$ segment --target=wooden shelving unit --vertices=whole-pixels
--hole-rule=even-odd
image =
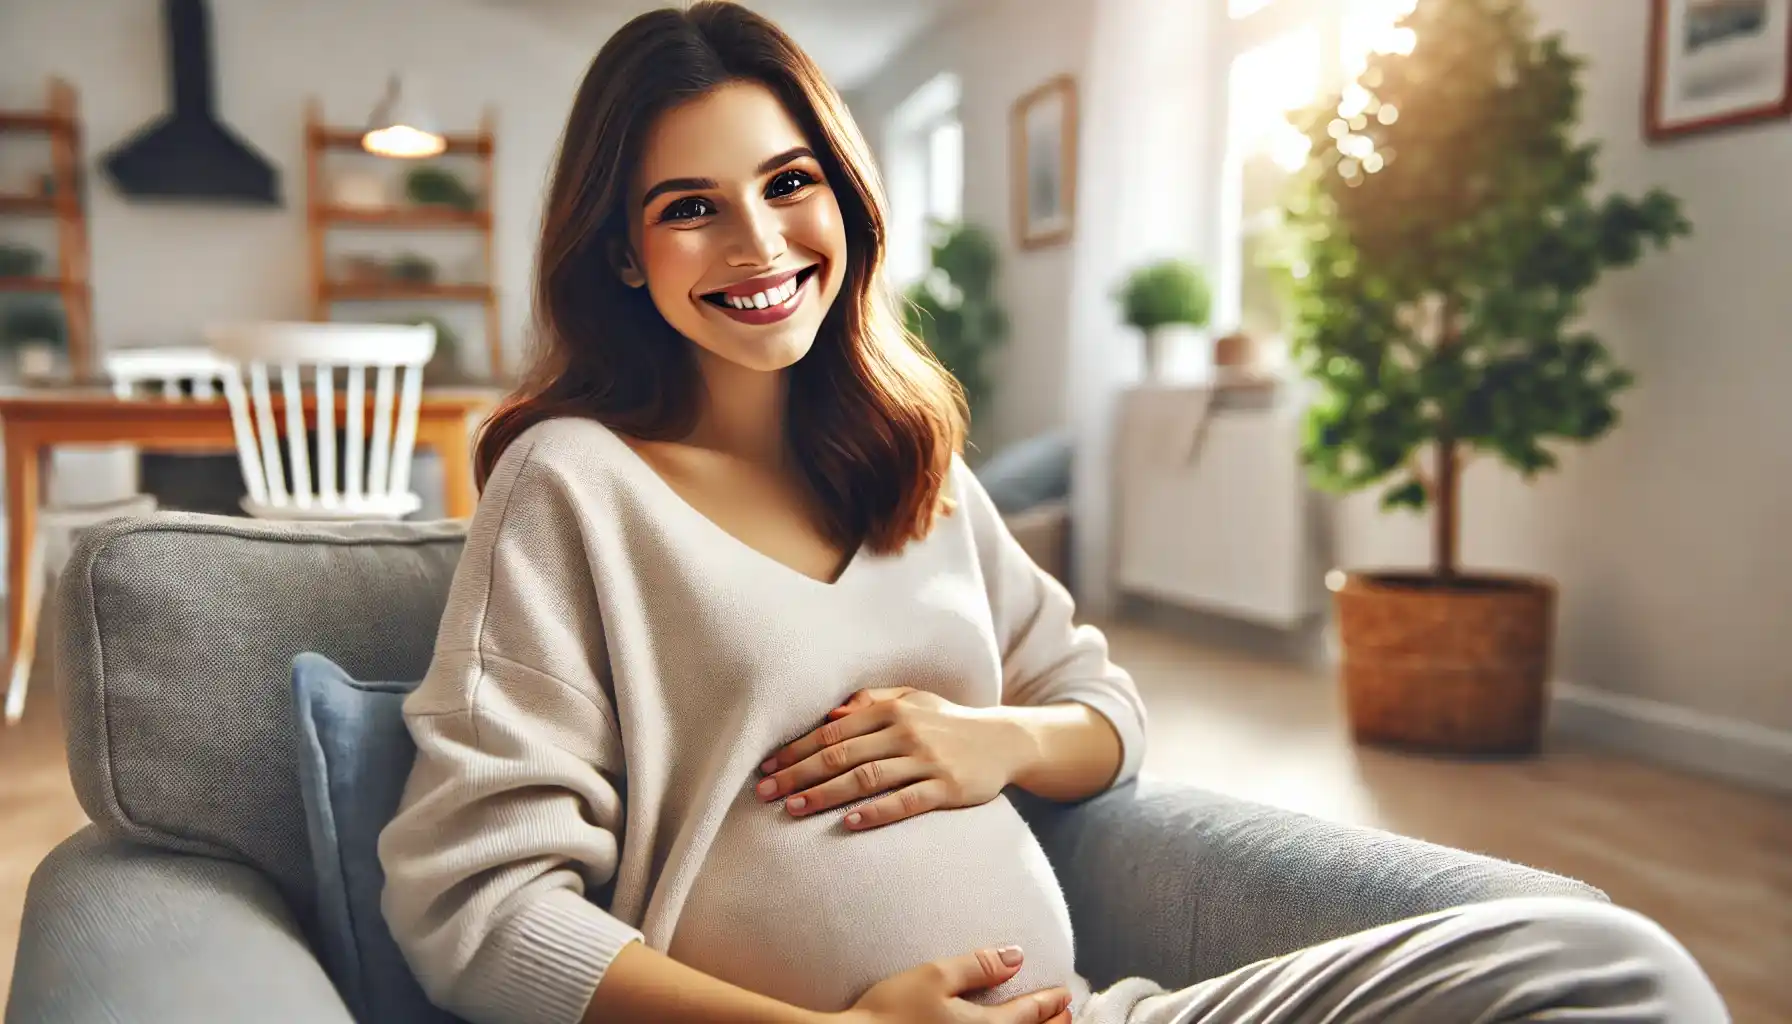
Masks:
[[[340,302],[455,302],[483,304],[489,365],[494,380],[506,379],[495,276],[494,225],[489,205],[494,194],[495,125],[489,112],[475,134],[448,134],[445,154],[475,157],[479,170],[474,184],[483,206],[471,211],[428,207],[356,208],[333,205],[324,171],[325,158],[331,151],[362,152],[361,131],[328,126],[324,123],[315,100],[307,108],[306,137],[309,254],[313,320],[331,320],[332,306]],[[380,229],[477,232],[482,246],[485,281],[476,283],[333,280],[329,275],[326,240],[331,229],[368,230]]]
[[[79,381],[92,376],[91,301],[87,231],[80,157],[81,138],[76,91],[68,82],[52,77],[47,85],[47,107],[41,110],[0,110],[0,133],[47,135],[50,144],[53,191],[50,195],[0,194],[0,215],[53,217],[58,224],[56,276],[0,277],[0,293],[41,292],[59,294],[67,332],[67,352],[72,374]]]

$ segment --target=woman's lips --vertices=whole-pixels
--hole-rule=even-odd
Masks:
[[[809,267],[786,279],[782,285],[775,286],[760,294],[766,294],[766,305],[744,308],[734,305],[721,293],[712,293],[703,297],[706,302],[730,318],[747,325],[766,325],[782,321],[794,313],[806,299],[809,283],[815,276],[816,267]]]

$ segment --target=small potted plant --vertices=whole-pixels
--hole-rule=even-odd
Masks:
[[[440,167],[426,165],[410,170],[405,179],[405,192],[407,200],[417,206],[446,208],[463,212],[471,212],[478,207],[478,197],[455,173]]]
[[[1156,379],[1162,376],[1166,355],[1176,336],[1190,334],[1208,325],[1211,308],[1211,296],[1206,280],[1199,268],[1184,260],[1166,259],[1137,268],[1123,281],[1116,294],[1124,322],[1140,330],[1143,336],[1146,378]]]
[[[55,376],[57,355],[66,346],[66,325],[61,312],[54,304],[41,301],[22,301],[10,304],[0,316],[0,345],[15,355],[19,379],[29,382],[39,382]]]
[[[1305,251],[1293,280],[1298,361],[1316,385],[1303,453],[1316,482],[1339,493],[1379,486],[1384,509],[1433,510],[1434,540],[1429,570],[1333,572],[1328,580],[1336,600],[1346,712],[1357,740],[1464,753],[1528,753],[1540,744],[1553,651],[1555,583],[1542,577],[1463,570],[1459,557],[1461,474],[1468,457],[1493,457],[1528,478],[1557,466],[1554,446],[1598,440],[1618,422],[1614,399],[1632,379],[1579,320],[1584,296],[1606,268],[1626,266],[1690,230],[1674,197],[1655,189],[1640,198],[1593,194],[1597,144],[1576,140],[1581,59],[1566,52],[1558,35],[1534,37],[1530,13],[1510,0],[1420,0],[1403,23],[1416,41],[1409,52],[1376,55],[1358,82],[1296,118],[1312,148],[1286,209]]]

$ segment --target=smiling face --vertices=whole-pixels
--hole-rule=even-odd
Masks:
[[[770,372],[784,369],[806,355],[839,291],[846,272],[847,246],[840,207],[809,140],[775,96],[761,84],[730,83],[662,115],[649,132],[633,197],[630,239],[635,258],[623,279],[648,290],[658,311],[673,328],[708,354],[744,368]]]

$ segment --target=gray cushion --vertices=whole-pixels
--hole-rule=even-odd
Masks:
[[[425,672],[464,535],[464,524],[275,524],[181,512],[101,525],[82,536],[58,587],[55,614],[58,686],[64,706],[71,774],[82,807],[103,830],[160,848],[211,855],[257,867],[273,880],[308,931],[316,926],[312,868],[296,773],[296,730],[288,673],[295,654],[316,650],[359,678],[416,679]]]
[[[975,469],[975,475],[1000,513],[1007,515],[1016,514],[1047,502],[1064,500],[1068,497],[1071,483],[1072,439],[1067,432],[1054,432],[1036,436],[1003,448]]]
[[[377,853],[380,833],[396,814],[415,755],[415,746],[403,718],[403,700],[417,682],[358,682],[324,656],[304,652],[293,661],[292,684],[300,734],[298,770],[315,872],[318,907],[318,954],[357,1019],[402,1024],[448,1024],[456,1019],[430,1003],[389,931],[380,906],[385,875]]]

